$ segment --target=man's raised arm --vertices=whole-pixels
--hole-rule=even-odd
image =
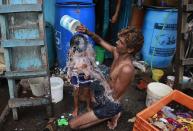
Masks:
[[[93,38],[93,39],[96,43],[100,45],[104,48],[110,52],[113,52],[114,50],[114,46],[111,45],[103,39],[98,35],[93,32],[90,31],[85,27],[81,25],[82,26],[78,26],[77,31],[80,32],[81,32],[86,34],[92,38]]]

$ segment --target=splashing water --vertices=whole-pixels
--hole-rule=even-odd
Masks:
[[[107,81],[99,68],[96,63],[95,58],[95,53],[93,48],[91,44],[87,44],[89,43],[83,39],[83,37],[79,35],[80,36],[73,36],[76,38],[72,38],[71,42],[71,46],[69,50],[67,65],[67,78],[69,82],[71,77],[82,73],[87,77],[95,81],[100,81],[100,85],[102,85],[103,86],[105,90],[104,94],[109,100],[114,101],[113,97],[112,96],[112,91]],[[78,85],[77,87],[79,87]]]

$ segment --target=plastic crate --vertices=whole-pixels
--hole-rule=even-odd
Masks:
[[[168,95],[163,98],[149,107],[138,113],[136,117],[136,120],[133,127],[133,131],[160,131],[157,128],[150,124],[147,120],[159,111],[165,106],[171,102],[174,101],[186,107],[191,110],[193,110],[193,98],[179,91],[175,90]]]

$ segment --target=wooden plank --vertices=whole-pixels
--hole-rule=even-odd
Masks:
[[[43,70],[45,71],[35,71],[31,72],[33,71],[26,72],[28,71],[24,72],[14,72],[8,71],[5,73],[5,77],[10,78],[15,78],[13,79],[18,78],[29,78],[36,77],[47,76],[47,71]]]
[[[1,15],[0,14],[0,19],[1,33],[1,38],[2,40],[6,40],[7,38],[7,19],[6,21],[5,16]],[[10,67],[11,63],[10,65],[10,59],[9,50],[5,49],[4,52],[4,59],[6,67],[6,71],[10,71]],[[1,3],[2,5],[2,1],[0,1]]]
[[[13,119],[16,120],[18,120],[18,112],[17,108],[12,108]]]
[[[0,13],[3,14],[12,13],[27,12],[38,12],[42,11],[42,5],[40,4],[20,4],[22,5],[18,4],[16,5],[1,5],[0,8]]]
[[[53,116],[53,105],[51,103],[51,101],[50,101],[46,108],[47,114],[50,118],[51,117]]]
[[[40,39],[44,39],[44,24],[43,17],[43,13],[41,13],[38,15],[39,27],[39,32],[40,36],[39,37]]]
[[[6,72],[6,69],[5,65],[0,63],[0,74],[1,76],[4,72],[5,70]]]
[[[11,68],[12,66],[12,71],[18,71],[16,72],[22,71],[20,72],[30,71],[34,71],[45,70],[46,66],[44,65],[43,64],[41,51],[41,47],[45,47],[43,46],[33,46],[29,47],[25,46],[27,47],[19,47],[11,48],[12,50],[12,63]],[[9,49],[8,47],[7,49]]]
[[[15,99],[10,99],[9,102],[9,104],[8,104],[10,108],[22,107],[35,106],[42,105],[46,105],[50,103],[48,99],[49,98],[13,98]]]
[[[48,55],[46,49],[46,44],[45,46],[41,48],[41,56],[43,64],[43,66],[44,66],[48,69]],[[48,72],[48,70],[46,71]]]
[[[42,4],[43,2],[43,0],[37,0],[39,4]]]
[[[5,16],[1,15],[0,16],[1,35],[1,39],[6,40],[7,38],[7,31],[8,27],[7,29],[8,26],[7,19],[5,19]],[[10,98],[14,98],[15,96],[16,95],[17,95],[15,87],[15,81],[12,79],[8,79],[8,83],[9,91]],[[6,71],[10,71],[11,69],[10,64],[11,66],[11,61],[10,57],[11,57],[10,53],[12,53],[7,49],[5,49],[4,52],[5,63],[6,67]],[[13,119],[16,120],[18,120],[18,115],[17,110],[18,109],[14,108],[12,110],[13,115]],[[0,0],[0,4],[2,5],[3,4],[2,0]],[[7,1],[6,2],[7,4]]]
[[[8,79],[9,93],[10,98],[15,98],[15,81],[12,79]]]
[[[8,79],[8,80],[9,94],[11,99],[15,98],[16,96],[17,98],[17,90],[15,84],[15,80],[11,79]],[[12,108],[13,118],[14,120],[18,120],[18,115],[17,108]]]
[[[1,39],[6,39],[6,30],[7,32],[6,27],[6,20],[4,16],[0,15],[0,21],[1,35]]]
[[[6,33],[7,33],[6,24],[6,20],[4,16],[0,15],[0,25],[1,39],[6,39],[7,38]],[[8,52],[3,50],[5,49],[1,48],[0,49],[0,74],[4,73],[2,72],[6,70],[5,61],[6,63],[5,59],[4,52]],[[0,5],[2,5],[2,0],[0,0]]]
[[[31,22],[30,24],[26,23],[27,24],[15,25],[9,25],[9,29],[12,29],[10,30],[15,29],[13,30],[18,29],[32,29],[30,28],[34,29],[32,28],[37,28],[38,23],[36,22]]]
[[[4,53],[4,49],[2,48],[0,48],[0,53]]]
[[[188,59],[183,59],[182,61],[182,65],[193,65],[193,58],[186,58]]]
[[[182,79],[183,76],[183,72],[184,68],[181,63],[181,60],[184,59],[184,43],[183,45],[184,39],[183,41],[182,34],[180,33],[184,32],[184,24],[183,24],[185,20],[184,18],[183,11],[183,0],[179,0],[178,5],[178,18],[177,33],[178,31],[177,35],[177,39],[176,52],[175,67],[176,72],[175,73],[175,84],[174,86],[175,88],[179,88],[179,84]]]
[[[8,105],[6,105],[0,116],[0,131],[3,125],[3,122],[5,122],[7,114],[8,115],[10,111],[10,109]]]
[[[40,37],[39,35],[40,39],[45,39],[44,27],[46,26],[44,26],[43,13],[41,13],[38,15],[39,27],[39,31]],[[47,48],[47,43],[45,46],[41,48],[41,52],[42,56],[43,65],[47,67],[48,70],[48,56],[47,51],[48,53]],[[38,2],[43,2],[41,0]]]
[[[33,39],[34,40],[30,39],[32,40],[24,39],[26,40],[3,40],[1,41],[2,45],[4,48],[13,47],[29,46],[39,46],[44,45],[44,41],[43,40]]]
[[[4,50],[2,53],[0,50],[0,64],[5,64],[4,55]],[[2,49],[1,47],[0,49]]]

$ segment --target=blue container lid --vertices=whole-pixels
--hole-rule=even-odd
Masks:
[[[93,0],[56,0],[56,3],[93,3]]]
[[[61,7],[79,7],[77,6],[84,7],[94,7],[95,5],[96,4],[90,3],[91,4],[87,3],[76,3],[72,4],[68,3],[56,3],[56,6]]]
[[[150,6],[145,9],[155,11],[159,11],[172,12],[170,11],[177,12],[178,10],[179,9],[168,7],[160,7],[154,6]]]

